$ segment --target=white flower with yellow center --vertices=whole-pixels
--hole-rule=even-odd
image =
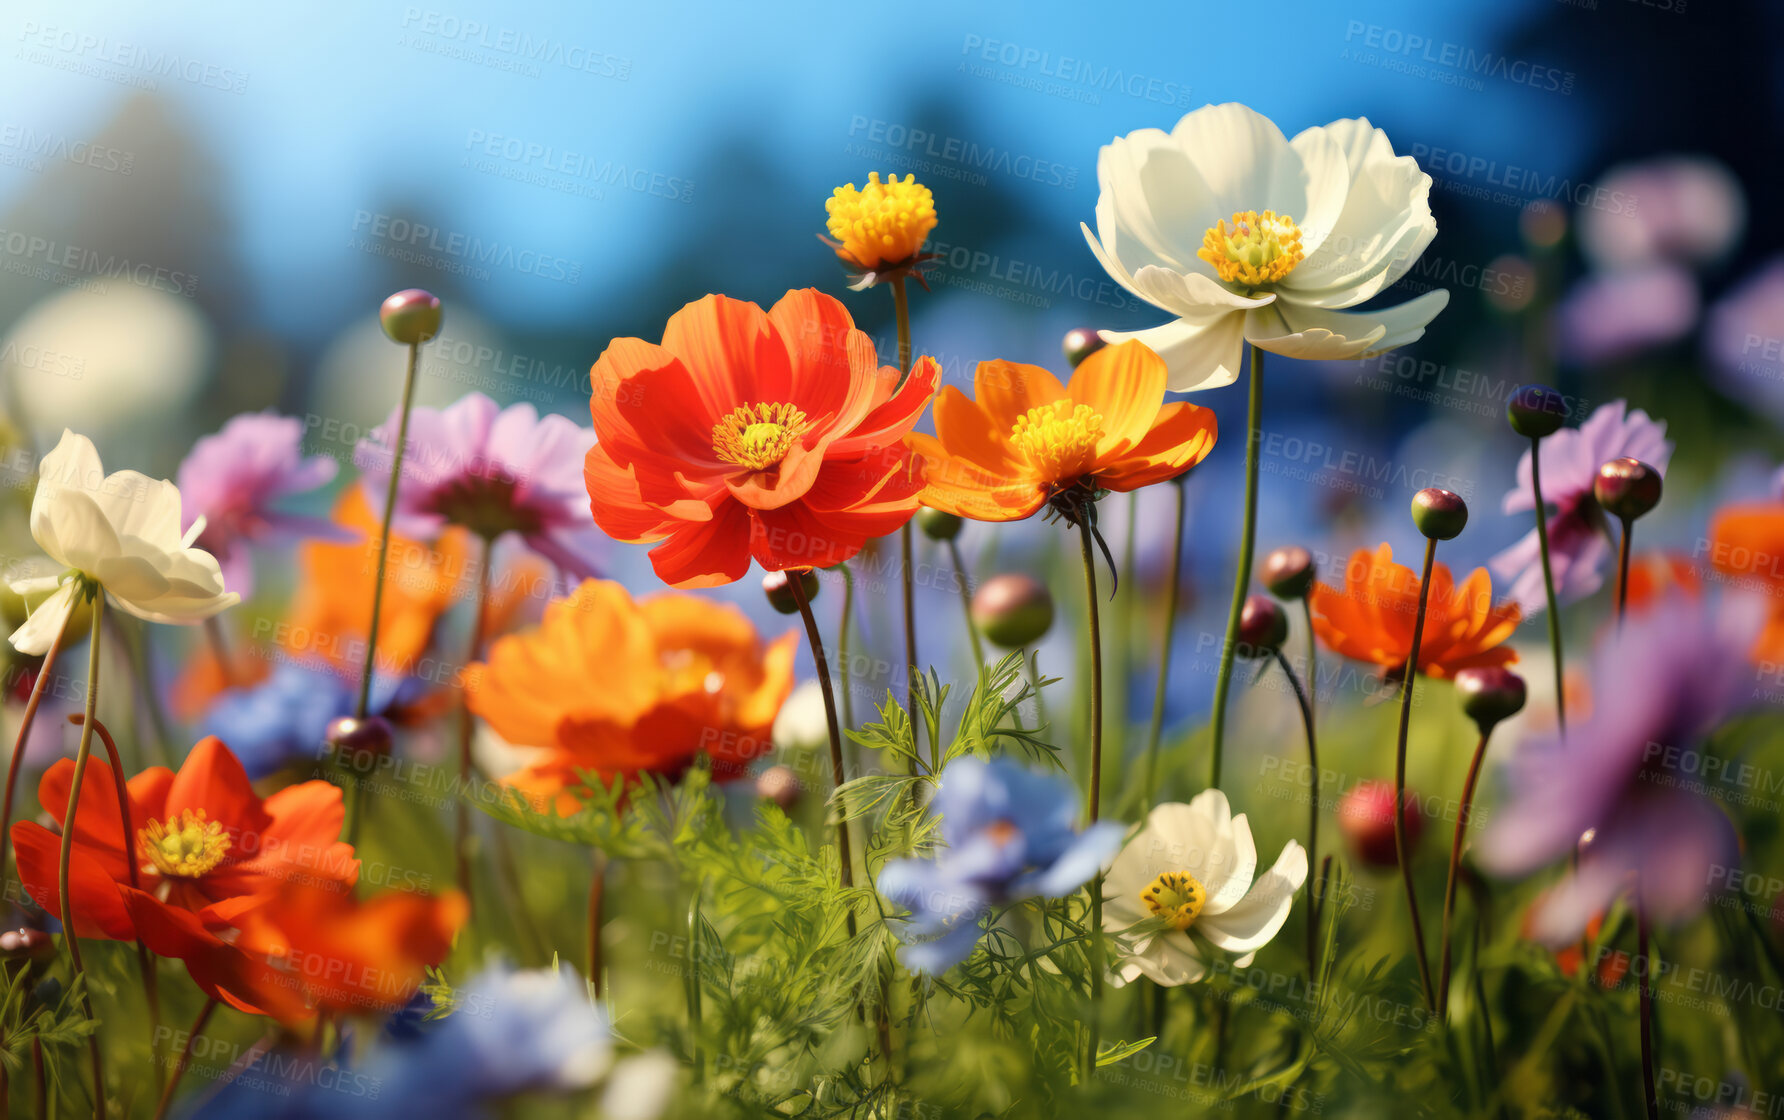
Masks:
[[[1104,927],[1116,933],[1149,918],[1164,918],[1169,927],[1136,941],[1130,953],[1117,961],[1112,982],[1118,986],[1143,975],[1166,987],[1196,982],[1206,976],[1207,964],[1196,939],[1204,940],[1221,950],[1243,954],[1235,963],[1242,968],[1279,931],[1309,870],[1305,848],[1289,840],[1273,867],[1256,880],[1257,856],[1246,815],[1232,816],[1225,794],[1211,788],[1187,803],[1166,803],[1153,808],[1143,828],[1119,853],[1105,878]]]
[[[102,586],[110,601],[129,613],[150,622],[196,624],[239,602],[239,595],[226,591],[218,561],[210,553],[189,546],[205,526],[202,518],[182,535],[182,497],[173,483],[126,470],[107,475],[93,443],[85,437],[65,430],[57,447],[41,460],[30,516],[30,532],[43,551],[66,570],[60,575],[14,580],[11,588],[26,597],[55,589],[9,639],[20,652],[43,655],[74,608],[85,586]]]
[[[1176,317],[1166,325],[1135,332],[1099,331],[1108,343],[1138,338],[1168,363],[1168,389],[1185,393],[1233,383],[1240,372],[1244,342],[1284,356],[1323,361],[1363,357],[1411,343],[1448,302],[1448,291],[1434,290],[1397,306],[1358,312],[1343,311],[1379,294],[1406,273],[1437,233],[1428,202],[1431,180],[1410,157],[1396,157],[1387,136],[1364,119],[1339,120],[1286,139],[1271,120],[1239,103],[1205,106],[1186,115],[1171,132],[1144,128],[1112,141],[1098,155],[1097,232],[1083,226],[1090,248],[1113,278],[1138,297]]]

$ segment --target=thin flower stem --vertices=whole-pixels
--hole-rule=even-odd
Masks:
[[[46,684],[53,674],[56,661],[72,615],[72,610],[53,638],[31,688],[18,730],[7,773],[4,794],[4,807],[0,811],[0,874],[4,874],[8,861],[15,790],[27,743]]]
[[[912,360],[912,350],[908,293],[905,284],[904,276],[900,275],[891,281],[897,330],[898,366],[900,373],[899,387],[910,372]]]
[[[1436,540],[1428,538],[1419,588],[1419,596],[1408,659],[1405,665],[1396,753],[1394,829],[1397,861],[1402,874],[1410,913],[1416,960],[1427,1004],[1435,1013],[1437,1000],[1423,937],[1405,825],[1407,744],[1413,694],[1423,629],[1426,618],[1430,583],[1435,560]]]
[[[85,973],[76,935],[71,894],[71,861],[80,794],[90,756],[95,720],[105,593],[102,587],[89,583],[84,591],[91,596],[91,625],[84,715],[61,837],[58,867],[59,912],[65,942],[69,952],[74,980],[79,981]],[[105,1117],[105,1092],[102,1060],[97,1030],[87,1036],[94,1087],[94,1116],[99,1120]],[[90,989],[84,984],[81,992],[84,1013],[90,1022],[95,1022]]]
[[[1480,735],[1466,775],[1451,847],[1441,925],[1441,955],[1438,1003],[1437,1007],[1439,1020],[1446,1019],[1449,997],[1452,961],[1451,929],[1454,906],[1460,875],[1461,853],[1478,779],[1490,738],[1490,727]]]
[[[409,345],[396,434],[380,529],[379,546],[370,619],[359,689],[354,712],[356,718],[365,719],[369,706],[388,558],[391,527],[399,491],[417,371],[420,342]]]
[[[839,788],[846,780],[837,707],[821,635],[799,572],[791,572],[787,584],[797,604],[807,632],[808,640],[825,705],[834,788]],[[853,886],[852,851],[846,815],[839,815],[837,830],[839,861],[839,885],[846,890]],[[854,937],[856,929],[852,905],[848,911],[848,929],[850,937]]]
[[[1162,635],[1161,649],[1145,754],[1144,809],[1149,813],[1156,800],[1158,755],[1161,748],[1164,713],[1180,598],[1182,553],[1187,506],[1186,486],[1181,475],[1172,481],[1176,491],[1177,507]]]
[[[490,568],[493,550],[493,537],[484,536],[480,552],[472,628],[464,665],[468,667],[479,659],[485,641],[491,582]],[[469,802],[462,791],[455,806],[455,847],[458,885],[470,905],[473,901],[471,889],[471,835]],[[472,750],[474,723],[468,700],[469,693],[461,687],[459,701],[458,763],[461,791],[470,789],[473,773]]]
[[[193,1047],[219,1002],[214,998],[209,998],[200,1011],[187,1035],[173,1070],[172,1075],[162,1092],[153,1120],[164,1120],[180,1080],[190,1063]]]
[[[1320,800],[1320,779],[1314,714],[1308,694],[1286,658],[1278,648],[1274,653],[1274,658],[1291,684],[1303,719],[1312,784],[1308,829],[1308,858],[1310,868],[1317,859]],[[1307,918],[1306,946],[1310,979],[1317,978],[1317,943],[1318,933],[1315,900],[1315,876],[1310,874],[1305,882]]]
[[[107,753],[112,772],[119,809],[122,835],[128,850],[134,850],[136,832],[132,818],[130,797],[119,753],[115,741],[102,721],[94,718],[93,726]],[[153,959],[139,935],[135,943],[151,1030],[150,1051],[152,1059],[158,1059],[158,1041],[162,1032],[157,978]],[[131,857],[128,861],[129,882],[133,889],[141,890],[139,860]],[[157,1087],[164,1084],[165,1074],[160,1061],[154,1060]],[[86,721],[83,714],[71,714],[68,721],[82,727]]]
[[[1533,437],[1531,455],[1531,482],[1536,524],[1546,597],[1548,631],[1552,657],[1557,718],[1561,734],[1565,736],[1566,726],[1563,652],[1558,603],[1551,564],[1546,512],[1542,495],[1540,471],[1540,437]]]
[[[1641,885],[1638,877],[1636,889],[1637,903],[1638,953],[1642,961],[1638,974],[1639,993],[1640,1039],[1643,1084],[1642,1088],[1647,1120],[1659,1120],[1660,1112],[1656,1093],[1655,1066],[1652,1032],[1652,993],[1651,989],[1652,961],[1649,924],[1646,911],[1640,899]]]
[[[1103,665],[1099,608],[1092,526],[1087,513],[1078,520],[1085,582],[1087,638],[1090,649],[1091,675],[1090,713],[1090,748],[1091,770],[1087,808],[1088,823],[1095,824],[1099,820],[1102,767],[1103,696]],[[1100,870],[1090,884],[1090,1003],[1085,1080],[1095,1078],[1100,1038],[1100,1015],[1103,992],[1104,951],[1102,921],[1103,901],[1103,876]]]
[[[975,665],[975,678],[986,662],[982,641],[972,616],[972,600],[970,584],[965,578],[965,566],[957,540],[949,539],[947,545],[956,576],[959,580],[966,627],[971,643]]]
[[[917,691],[922,685],[918,666],[915,611],[914,554],[913,530],[908,520],[899,532],[902,564],[903,625],[907,667],[908,709],[915,747],[918,725]],[[897,386],[901,389],[910,374],[912,358],[912,345],[908,294],[903,276],[899,275],[891,281],[897,334],[899,380]]]
[[[601,1000],[603,979],[603,945],[602,930],[604,922],[605,898],[605,888],[609,861],[606,853],[594,848],[592,870],[587,909],[588,931],[587,971],[589,983],[597,1001]]]
[[[1616,615],[1617,625],[1620,630],[1626,615],[1633,526],[1633,519],[1622,518],[1618,555],[1618,572],[1616,598]]]
[[[239,688],[243,682],[238,679],[230,654],[220,615],[213,615],[204,621],[203,627],[214,658],[217,662],[222,680],[226,689]]]
[[[703,1080],[705,1071],[705,1055],[700,1040],[702,1013],[702,999],[700,969],[700,941],[699,934],[701,893],[704,883],[696,883],[689,905],[687,917],[688,977],[686,988],[687,1013],[692,1045],[693,1065],[692,1080],[697,1084]]]
[[[1226,713],[1236,647],[1236,639],[1254,558],[1257,511],[1261,412],[1262,406],[1263,352],[1253,345],[1250,354],[1250,375],[1245,469],[1244,506],[1240,549],[1230,610],[1217,673],[1211,725],[1211,756],[1209,788],[1219,788]]]
[[[1317,661],[1317,641],[1311,605],[1311,593],[1302,596],[1301,600],[1306,633],[1306,654],[1307,658],[1306,685],[1310,710],[1317,714],[1318,684]]]
[[[844,593],[838,634],[840,687],[842,711],[842,727],[853,728],[852,686],[850,680],[850,634],[854,608],[855,586],[853,574],[847,562],[838,566],[844,581]]]

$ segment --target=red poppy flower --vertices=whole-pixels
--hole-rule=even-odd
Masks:
[[[837,300],[814,290],[790,291],[766,313],[754,304],[715,294],[688,305],[669,318],[660,346],[637,338],[615,339],[592,368],[591,416],[600,441],[586,456],[585,473],[594,520],[610,536],[626,542],[662,542],[649,553],[658,577],[677,587],[716,586],[743,577],[752,557],[768,570],[826,567],[849,559],[870,539],[896,530],[915,513],[922,471],[903,441],[934,392],[940,370],[931,358],[919,357],[901,388],[897,369],[880,365],[874,346]]]
[[[339,788],[321,780],[299,783],[262,800],[253,790],[237,758],[213,736],[196,745],[177,774],[161,766],[145,770],[127,782],[133,836],[125,834],[110,766],[91,760],[76,812],[70,867],[71,908],[75,935],[116,940],[141,939],[153,953],[185,960],[199,985],[238,1007],[255,1010],[256,965],[214,936],[271,899],[285,882],[295,878],[351,885],[359,873],[352,847],[338,841],[344,813]],[[31,897],[52,914],[61,912],[58,878],[60,835],[32,821],[12,826],[19,873]],[[54,764],[40,781],[39,802],[58,827],[63,826],[74,769],[71,759]]]

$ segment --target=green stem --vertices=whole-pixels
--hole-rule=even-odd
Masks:
[[[1639,1031],[1643,1082],[1643,1093],[1648,1120],[1658,1120],[1660,1115],[1655,1080],[1655,1059],[1652,1032],[1652,959],[1648,918],[1640,898],[1641,886],[1638,876],[1636,888],[1637,902],[1638,951],[1642,965],[1638,971],[1640,1027]]]
[[[392,523],[399,490],[417,371],[420,342],[409,345],[398,424],[381,522],[371,612],[366,637],[365,651],[354,712],[355,719],[366,719],[372,685],[385,585]],[[347,787],[345,839],[348,844],[357,844],[367,794],[365,776],[354,768]]]
[[[703,884],[697,883],[690,901],[687,918],[688,977],[686,993],[689,1027],[692,1038],[693,1068],[693,1081],[697,1084],[703,1080],[705,1069],[704,1051],[700,1040],[702,1012],[701,1008],[702,998],[700,974],[700,897]]]
[[[1557,718],[1561,733],[1565,736],[1566,724],[1563,654],[1558,602],[1553,577],[1548,536],[1546,511],[1542,495],[1540,469],[1540,437],[1532,437],[1531,460],[1531,481],[1540,554],[1543,573],[1548,617],[1547,621],[1552,657]]]
[[[1219,788],[1227,704],[1234,661],[1236,640],[1254,558],[1257,510],[1263,363],[1263,352],[1254,345],[1251,349],[1245,470],[1244,505],[1240,551],[1228,621],[1217,674],[1212,716],[1210,781],[1209,788]]]
[[[839,629],[839,665],[843,728],[853,728],[852,687],[850,680],[850,633],[854,606],[855,586],[854,578],[848,562],[839,565],[845,585]]]
[[[1180,598],[1182,556],[1187,504],[1186,486],[1181,475],[1172,480],[1176,490],[1177,510],[1171,557],[1160,655],[1145,756],[1144,806],[1148,814],[1156,801],[1158,756],[1161,748],[1164,713]]]
[[[836,701],[821,635],[799,572],[789,572],[787,584],[797,604],[807,632],[808,640],[825,705],[834,790],[841,787],[846,779]],[[837,830],[839,861],[839,885],[846,890],[853,886],[852,850],[846,813],[839,812]],[[848,930],[851,938],[855,936],[856,928],[852,904],[848,910]]]
[[[472,903],[470,806],[468,797],[472,779],[472,753],[474,722],[468,700],[469,692],[461,686],[459,704],[458,762],[459,768],[459,795],[455,808],[455,849],[458,888],[465,894],[468,904]],[[477,578],[477,587],[469,645],[461,673],[477,660],[484,644],[491,582],[490,567],[493,549],[493,538],[485,535],[482,539]]]
[[[967,578],[962,556],[957,540],[949,539],[947,544],[956,577],[959,582],[967,632],[971,642],[975,664],[975,680],[985,664],[985,656],[982,641],[972,616],[972,600],[970,582]]]
[[[1310,869],[1317,863],[1317,841],[1320,806],[1320,779],[1314,715],[1308,694],[1285,656],[1277,648],[1274,652],[1274,658],[1291,684],[1303,719],[1312,783],[1308,831],[1308,860]],[[1305,882],[1307,922],[1306,946],[1310,981],[1317,980],[1317,914],[1315,904],[1316,876],[1309,874]]]
[[[1305,638],[1307,662],[1306,683],[1310,710],[1317,714],[1318,683],[1317,668],[1317,642],[1311,605],[1311,593],[1301,596],[1306,634]]]
[[[60,843],[58,870],[59,914],[75,980],[81,980],[84,970],[76,934],[70,889],[71,881],[70,870],[80,794],[91,753],[99,678],[101,637],[106,593],[99,585],[89,583],[85,589],[92,602],[87,684],[83,720]],[[87,1037],[94,1088],[94,1113],[96,1120],[103,1120],[105,1113],[105,1093],[102,1059],[96,1030]],[[90,1022],[95,1022],[90,989],[82,985],[82,1001],[84,1013]]]
[[[72,609],[53,638],[34,681],[20,722],[8,768],[4,791],[4,806],[0,810],[0,874],[4,874],[7,867],[11,841],[10,834],[16,785],[24,756],[26,744],[46,685],[53,675],[56,662],[72,613]]]
[[[1452,842],[1441,925],[1440,942],[1441,946],[1438,1017],[1446,1019],[1450,987],[1452,954],[1451,935],[1452,919],[1459,878],[1462,847],[1471,814],[1471,807],[1490,734],[1490,727],[1480,735],[1466,776]]]
[[[587,909],[588,934],[587,965],[589,983],[598,1003],[601,997],[603,966],[603,952],[602,929],[604,921],[605,888],[609,861],[605,852],[597,848],[592,851],[592,867]]]
[[[1626,614],[1633,525],[1633,519],[1621,518],[1621,533],[1618,551],[1618,575],[1616,587],[1616,615],[1617,625],[1620,631]]]
[[[1436,540],[1428,538],[1420,583],[1418,603],[1408,659],[1405,665],[1396,753],[1395,800],[1394,828],[1397,860],[1402,874],[1410,912],[1416,960],[1428,1006],[1435,1013],[1438,1005],[1423,937],[1405,825],[1407,744],[1413,692],[1435,558]]]
[[[1103,694],[1103,666],[1099,609],[1092,527],[1088,513],[1079,519],[1081,554],[1085,579],[1087,639],[1090,650],[1091,673],[1090,714],[1090,746],[1091,768],[1087,809],[1088,823],[1095,824],[1099,820],[1102,766]],[[1088,1042],[1085,1080],[1095,1078],[1100,1037],[1100,1014],[1103,990],[1103,875],[1099,871],[1090,884],[1090,1011],[1088,1017]]]
[[[908,294],[905,284],[904,277],[901,275],[892,280],[891,284],[894,303],[898,345],[898,368],[901,375],[899,383],[900,388],[910,371],[912,359],[912,350]]]

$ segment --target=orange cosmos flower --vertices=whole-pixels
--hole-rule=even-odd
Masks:
[[[370,618],[372,585],[376,574],[379,524],[358,486],[344,492],[334,511],[335,522],[363,534],[362,540],[346,543],[311,540],[299,549],[300,579],[284,626],[277,631],[278,642],[299,659],[320,659],[341,674],[356,678],[361,671]],[[381,671],[406,672],[428,647],[437,618],[453,604],[470,556],[465,531],[449,528],[432,546],[392,534],[376,653]]]
[[[512,745],[544,749],[538,758],[506,781],[535,798],[557,797],[560,811],[573,811],[578,803],[564,791],[578,784],[580,771],[592,771],[605,779],[642,773],[679,774],[702,752],[711,757],[715,778],[740,777],[749,762],[769,748],[772,722],[791,689],[796,635],[790,631],[765,647],[749,620],[736,608],[681,594],[660,594],[636,603],[620,583],[589,579],[568,598],[549,604],[539,628],[495,641],[487,663],[473,666],[467,676],[469,707]]]
[[[715,294],[688,305],[669,319],[660,346],[635,338],[615,339],[592,368],[591,415],[600,442],[587,454],[585,471],[594,519],[607,534],[625,542],[663,542],[649,553],[658,577],[677,587],[713,586],[734,581],[747,572],[752,556],[768,571],[831,566],[854,556],[866,541],[901,527],[915,511],[922,480],[903,441],[932,394],[940,371],[932,358],[919,358],[901,388],[898,370],[880,365],[873,345],[838,301],[811,289],[789,292],[766,313],[754,304]]]
[[[1386,676],[1399,678],[1405,671],[1418,604],[1419,578],[1410,568],[1393,563],[1391,546],[1384,542],[1374,553],[1358,549],[1345,569],[1345,586],[1342,591],[1317,583],[1311,595],[1314,632],[1327,647],[1344,656],[1380,666]],[[1440,563],[1434,566],[1417,670],[1435,678],[1449,678],[1462,668],[1506,665],[1518,660],[1515,651],[1503,645],[1521,622],[1516,603],[1493,606],[1490,577],[1484,568],[1475,570],[1460,586],[1454,584],[1448,568]]]
[[[975,370],[975,401],[951,386],[944,389],[935,404],[936,437],[914,433],[909,441],[925,462],[927,482],[921,501],[932,508],[981,521],[1010,521],[1026,518],[1051,502],[1073,521],[1099,490],[1129,491],[1182,474],[1204,459],[1218,437],[1213,411],[1187,402],[1164,404],[1165,362],[1142,343],[1132,341],[1098,350],[1083,361],[1066,387],[1043,368],[1004,361],[983,362]]]
[[[449,952],[454,938],[468,915],[468,900],[456,890],[437,896],[390,889],[363,902],[355,900],[350,887],[304,881],[285,884],[269,904],[241,920],[237,946],[266,959],[287,985],[300,989],[314,1007],[346,1013],[387,1014],[405,1005],[419,987],[427,967],[439,964]]]
[[[162,766],[147,769],[127,782],[131,831],[126,833],[110,766],[92,760],[76,811],[70,867],[71,909],[77,936],[122,940],[140,939],[155,954],[185,960],[194,978],[212,994],[246,1010],[262,1010],[255,998],[264,979],[259,966],[216,937],[270,900],[289,879],[302,878],[351,888],[360,868],[350,845],[339,842],[343,813],[340,789],[322,780],[292,785],[263,800],[253,790],[237,758],[214,736],[197,743],[177,774]],[[19,822],[12,831],[20,876],[32,898],[52,914],[60,911],[58,880],[60,834],[33,822]],[[74,768],[72,760],[62,759],[40,781],[39,801],[57,827],[63,826]]]
[[[1680,553],[1665,551],[1651,551],[1632,557],[1628,578],[1627,599],[1629,609],[1638,611],[1665,600],[1676,594],[1696,600],[1702,597],[1702,583],[1694,565],[1688,557]]]
[[[1728,577],[1734,589],[1759,593],[1770,600],[1769,617],[1750,655],[1755,661],[1771,664],[1784,663],[1784,502],[1771,501],[1734,504],[1718,510],[1709,526],[1709,558],[1714,569]]]

